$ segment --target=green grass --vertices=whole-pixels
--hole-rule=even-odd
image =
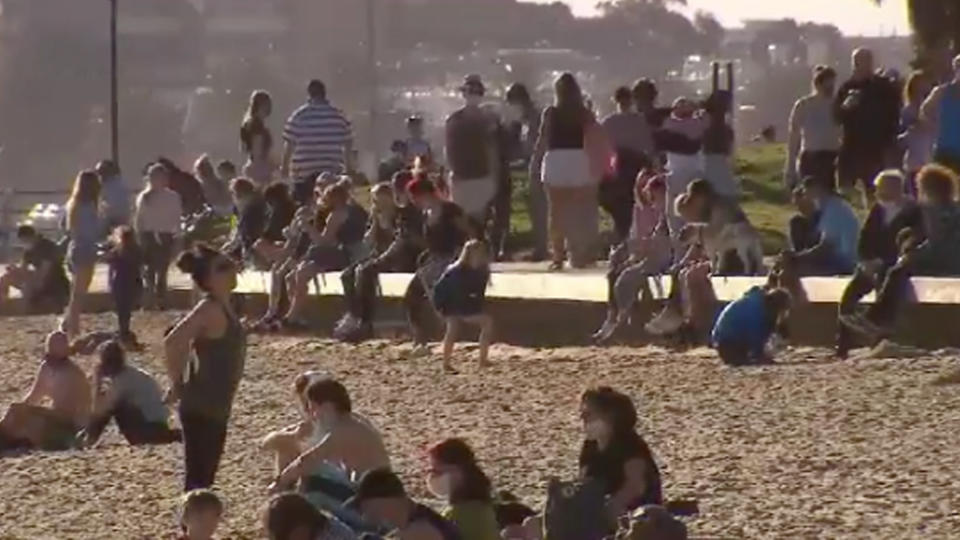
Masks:
[[[779,253],[787,246],[786,232],[789,219],[793,212],[789,194],[783,184],[782,179],[783,164],[785,159],[785,146],[780,144],[746,146],[740,149],[735,161],[735,175],[740,178],[743,195],[741,202],[751,221],[761,234],[765,253],[769,255]],[[512,200],[511,233],[510,245],[515,252],[529,251],[532,247],[532,231],[527,200],[529,191],[528,176],[524,173],[516,173],[514,177],[514,187]],[[604,238],[612,238],[612,222],[606,214],[601,211],[601,230],[605,231]],[[369,199],[368,195],[358,193],[358,198],[366,204]]]

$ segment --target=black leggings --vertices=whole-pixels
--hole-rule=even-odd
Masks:
[[[180,410],[180,419],[183,432],[185,471],[184,490],[188,492],[195,489],[208,488],[213,485],[223,452],[225,443],[227,428],[226,420],[215,420],[199,414],[185,412]]]
[[[380,273],[391,272],[411,272],[416,270],[416,258],[412,251],[404,249],[380,259],[369,259],[350,265],[341,275],[341,279],[346,306],[349,313],[365,324],[372,324],[375,318],[376,312],[378,278]]]
[[[116,283],[111,286],[111,291],[113,296],[120,338],[124,338],[130,335],[130,324],[133,311],[138,307],[142,291],[142,286],[138,283]]]
[[[152,293],[154,299],[162,304],[164,302],[167,290],[167,280],[168,270],[173,256],[174,238],[172,234],[164,233],[141,233],[140,238],[141,247],[146,256],[146,289]]]
[[[148,422],[139,410],[130,404],[121,401],[110,411],[100,418],[93,420],[87,428],[87,435],[94,440],[98,439],[111,420],[115,420],[119,430],[129,444],[136,446],[143,445],[160,445],[182,441],[182,434],[181,430],[171,429],[166,422]]]

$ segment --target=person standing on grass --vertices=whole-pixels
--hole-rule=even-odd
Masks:
[[[654,153],[653,137],[645,115],[639,113],[635,110],[632,93],[628,87],[620,87],[615,91],[613,99],[618,110],[604,119],[601,123],[611,141],[616,154],[616,170],[613,178],[607,178],[600,186],[600,203],[613,219],[618,241],[622,242],[629,235],[634,204],[634,188],[638,174],[652,164],[651,157]]]
[[[287,122],[283,133],[284,151],[281,169],[281,175],[284,179],[291,178],[295,184],[304,182],[312,188],[318,176],[323,173],[340,174],[352,170],[353,142],[352,126],[341,111],[335,108],[328,102],[326,85],[318,80],[311,80],[307,89],[309,100],[292,114]]]
[[[181,255],[177,265],[181,271],[191,276],[196,287],[205,294],[191,312],[176,324],[164,339],[167,372],[171,386],[167,398],[168,403],[179,402],[179,414],[184,438],[185,491],[210,487],[214,482],[224,446],[235,394],[242,376],[246,357],[246,338],[244,330],[230,303],[230,296],[237,283],[237,268],[233,261],[215,249],[199,244]]]
[[[864,193],[864,207],[868,208],[873,196],[872,180],[891,163],[891,157],[896,148],[901,107],[899,93],[893,82],[875,72],[873,52],[861,47],[852,54],[853,73],[850,79],[839,88],[834,104],[834,113],[842,128],[842,140],[838,160],[838,187],[843,191],[851,192],[860,183]]]
[[[180,222],[183,209],[181,197],[169,187],[170,173],[166,166],[158,163],[150,166],[147,172],[146,187],[137,197],[134,226],[145,257],[146,271],[146,289],[150,295],[150,302],[160,309],[164,308],[166,299],[168,270],[174,251],[176,237],[180,231]]]
[[[813,71],[812,93],[797,100],[790,115],[788,132],[787,157],[784,169],[784,181],[788,189],[793,190],[802,178],[812,176],[833,190],[836,183],[836,165],[840,143],[841,128],[834,114],[834,99],[836,80],[836,73],[832,68],[825,66],[817,66]]]
[[[101,184],[98,176],[94,171],[86,170],[79,174],[74,184],[71,196],[66,206],[66,228],[70,239],[67,252],[67,262],[73,277],[70,299],[60,328],[71,336],[78,336],[80,332],[80,321],[84,301],[91,283],[98,254],[98,242],[103,236],[103,226],[99,210]]]
[[[935,134],[934,153],[934,161],[951,169],[956,173],[960,173],[960,54],[953,61],[954,76],[951,81],[935,88],[921,107],[920,117],[933,129]]]
[[[911,196],[915,197],[917,193],[915,182],[917,174],[921,168],[933,160],[934,131],[930,125],[921,118],[921,107],[932,91],[934,82],[931,76],[923,70],[917,70],[910,74],[904,88],[904,106],[901,112],[901,119],[899,140],[901,147],[904,151],[903,170],[906,174],[905,191]]]
[[[450,115],[446,122],[446,157],[451,170],[450,185],[452,200],[473,220],[474,225],[482,229],[499,186],[499,152],[497,135],[499,122],[496,116],[482,107],[486,87],[478,75],[468,75],[460,89],[465,105]]]
[[[262,187],[267,186],[273,179],[274,163],[271,157],[271,152],[273,148],[273,137],[266,122],[272,112],[272,98],[268,92],[261,90],[256,90],[251,96],[248,109],[245,115],[240,131],[240,147],[242,152],[247,158],[243,171],[244,176],[248,177]]]
[[[527,86],[515,82],[507,89],[506,96],[505,122],[506,136],[510,142],[509,147],[508,158],[525,172],[529,167],[541,120],[541,110],[532,99]],[[528,177],[528,209],[533,235],[533,252],[531,258],[535,263],[547,259],[547,205],[544,187],[538,178]],[[504,200],[503,205],[509,204]]]
[[[478,240],[470,240],[464,246],[458,259],[448,267],[435,286],[433,296],[434,306],[445,320],[446,330],[443,343],[443,371],[450,373],[455,371],[450,363],[459,330],[464,323],[480,327],[479,345],[479,362],[481,367],[490,366],[488,358],[493,329],[493,319],[485,308],[485,294],[490,281],[490,256],[486,244]]]

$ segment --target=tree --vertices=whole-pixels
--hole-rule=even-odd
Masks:
[[[722,45],[725,34],[725,30],[713,14],[699,10],[695,14],[693,24],[699,36],[699,53],[707,55],[711,55],[716,53]]]
[[[914,44],[916,53],[915,66],[926,68],[942,75],[949,72],[949,61],[952,54],[960,53],[960,3],[955,0],[906,0],[909,18],[914,35]],[[870,0],[879,5],[886,0]]]

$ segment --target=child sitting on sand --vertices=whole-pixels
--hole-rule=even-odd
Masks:
[[[490,279],[490,257],[486,244],[478,240],[470,240],[464,246],[459,257],[444,273],[436,285],[433,296],[434,306],[445,319],[446,329],[443,345],[443,369],[447,372],[454,372],[450,362],[457,337],[461,326],[465,323],[480,327],[479,345],[480,366],[485,367],[489,365],[488,357],[493,328],[493,319],[485,310],[485,295]]]
[[[224,510],[223,503],[219,497],[212,491],[205,489],[197,489],[187,493],[181,498],[180,523],[183,533],[178,540],[209,540],[213,539]]]
[[[773,334],[780,329],[789,312],[792,297],[785,289],[753,287],[740,298],[727,305],[720,314],[713,328],[711,342],[723,362],[732,366],[741,366],[753,364],[767,364],[773,362],[765,349]]]

